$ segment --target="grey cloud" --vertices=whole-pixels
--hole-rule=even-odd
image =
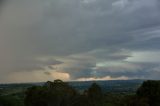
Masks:
[[[2,67],[0,68],[8,69],[9,72],[9,70],[16,71],[29,71],[42,70],[46,70],[44,69],[48,66],[49,67],[51,67],[51,65],[55,65],[64,63],[56,60],[44,60],[46,61],[34,59],[32,58],[33,59],[25,58],[20,58],[22,60],[18,60],[19,58],[17,59],[12,60],[11,59],[10,64],[6,64],[5,62],[4,66],[2,66],[3,64],[0,65]],[[10,67],[7,67],[8,66]]]
[[[68,58],[73,59],[72,54],[76,56],[79,54],[83,54],[78,58],[74,59],[75,63],[74,63],[64,71],[69,73],[73,79],[79,78],[84,76],[89,77],[93,76],[94,74],[101,75],[109,74],[114,76],[118,75],[135,76],[139,74],[145,76],[147,72],[142,70],[138,72],[130,72],[126,69],[126,73],[113,72],[107,73],[107,70],[101,73],[101,71],[97,73],[93,68],[95,68],[97,63],[103,61],[110,62],[108,61],[120,62],[132,56],[132,52],[145,50],[151,51],[155,51],[159,50],[159,30],[160,23],[159,4],[160,4],[158,0],[110,0],[111,1],[103,0],[99,0],[84,2],[84,0],[44,0],[46,1],[38,0],[18,0],[12,1],[8,0],[3,7],[0,17],[0,48],[1,52],[0,57],[1,58],[0,63],[0,70],[4,70],[0,72],[0,73],[25,70],[43,70],[47,65],[49,69],[54,69],[54,64],[68,64],[63,61],[58,62],[58,57],[63,59]],[[55,59],[46,61],[37,60],[37,57],[52,57]],[[88,56],[92,58],[83,59]],[[155,37],[149,37],[153,35],[154,33]],[[156,30],[158,32],[153,32]]]
[[[45,75],[51,75],[51,73],[49,72],[44,72]]]
[[[156,66],[157,68],[158,64],[138,63],[126,63],[128,64],[117,65],[116,67],[116,65],[105,67],[100,67],[95,70],[101,74],[98,74],[102,77],[104,77],[104,75],[108,75],[114,77],[126,76],[130,78],[143,78],[147,77],[148,78],[152,78],[151,75],[154,72],[152,71]]]

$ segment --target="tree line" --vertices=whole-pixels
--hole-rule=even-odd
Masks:
[[[160,81],[145,81],[139,88],[136,93],[131,95],[127,95],[120,97],[121,96],[113,97],[112,95],[106,96],[102,91],[100,86],[95,83],[94,83],[86,90],[82,93],[78,92],[77,90],[72,87],[67,83],[60,80],[54,80],[56,81],[52,82],[49,81],[44,84],[44,86],[35,86],[27,89],[26,94],[24,101],[25,106],[160,106]]]
[[[36,86],[30,87],[26,90],[22,92],[17,93],[13,93],[9,95],[3,95],[5,94],[3,90],[1,88],[0,91],[0,106],[160,106],[160,81],[146,81],[139,87],[135,93],[130,93],[128,92],[124,94],[125,93],[116,93],[110,92],[112,93],[106,93],[102,92],[101,88],[98,84],[94,83],[87,89],[85,91],[81,92],[78,91],[71,86],[67,83],[60,80],[56,80],[53,82],[49,82],[51,81],[46,82],[43,86]]]

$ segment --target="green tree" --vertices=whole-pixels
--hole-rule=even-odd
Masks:
[[[71,87],[66,83],[60,80],[56,80],[53,82],[48,81],[48,82],[43,85],[45,86],[33,87],[32,87],[27,90],[26,95],[25,102],[26,106],[71,106],[73,105],[72,101],[74,100],[77,95],[77,92]]]
[[[92,103],[92,106],[102,106],[103,102],[103,94],[100,86],[95,83],[93,83],[90,88],[86,91],[84,93],[88,98],[90,102],[91,105]]]
[[[137,91],[137,96],[140,98],[147,98],[148,100],[149,105],[152,106],[160,106],[160,81],[156,81],[150,80],[149,81],[145,81]]]

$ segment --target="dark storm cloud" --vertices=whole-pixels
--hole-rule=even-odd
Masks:
[[[66,72],[70,74],[72,80],[83,77],[89,77],[96,76],[102,77],[103,75],[114,76],[118,77],[124,75],[124,76],[133,77],[147,76],[146,74],[156,67],[160,64],[158,63],[151,69],[149,64],[137,66],[143,68],[137,71],[132,69],[130,64],[134,64],[128,60],[123,66],[128,65],[129,68],[124,68],[124,72],[118,71],[113,71],[120,66],[115,66],[114,64],[123,62],[130,58],[134,58],[133,53],[137,53],[137,51],[142,51],[155,52],[159,51],[160,33],[160,7],[159,9],[160,3],[158,0],[111,0],[110,1],[104,0],[46,0],[18,0],[10,1],[8,0],[3,7],[0,17],[0,59],[0,69],[3,76],[4,73],[17,71],[44,70],[44,67],[55,70],[54,65],[62,65],[66,64],[69,66],[62,67],[60,71]],[[112,71],[108,72],[107,68],[102,72],[96,64],[103,63],[112,62],[113,66],[108,66]],[[75,62],[70,65],[66,60],[71,60]],[[147,72],[144,70],[151,70]]]

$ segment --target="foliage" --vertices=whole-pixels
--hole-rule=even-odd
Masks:
[[[127,95],[127,96],[123,98],[123,101],[121,105],[124,106],[148,106],[150,105],[146,102],[149,101],[145,98],[139,98],[135,95]]]
[[[85,92],[86,96],[87,96],[89,101],[91,105],[92,106],[102,106],[103,102],[103,94],[101,89],[100,86],[95,83],[93,83],[90,88],[86,91]]]
[[[24,100],[20,100],[22,99],[15,96],[9,95],[6,96],[0,96],[0,106],[24,106],[23,101]]]
[[[61,106],[102,106],[102,100],[103,96],[101,89],[98,85],[94,83],[83,95],[80,94],[74,89],[66,83],[61,81],[62,80],[56,80],[53,82],[48,81],[44,86],[37,86],[29,88],[26,93],[27,97],[26,95],[25,102],[26,106]]]
[[[124,106],[160,106],[160,81],[154,81],[148,80],[150,81],[145,81],[138,89],[135,95],[125,97],[124,100]]]
[[[71,106],[72,104],[72,99],[73,101],[77,94],[77,92],[75,90],[66,83],[59,80],[56,80],[53,82],[48,81],[44,86],[37,86],[29,88],[26,93],[27,97],[26,95],[25,102],[26,106],[54,106],[52,105],[57,106]]]
[[[144,98],[148,99],[148,102],[150,106],[160,106],[160,81],[154,81],[148,80],[150,81],[145,81],[142,85],[137,91],[137,96],[140,98]]]
[[[0,92],[0,106],[24,106],[25,103],[25,106],[160,106],[160,81],[146,81],[138,88],[137,92],[134,93],[130,92],[117,92],[110,92],[104,93],[101,89],[101,88],[98,84],[94,83],[87,89],[83,92],[80,92],[76,90],[71,86],[67,83],[60,80],[55,80],[54,82],[50,82],[50,81],[47,82],[43,85],[39,86],[33,86],[27,89],[24,94],[23,90],[17,89],[1,89]]]

